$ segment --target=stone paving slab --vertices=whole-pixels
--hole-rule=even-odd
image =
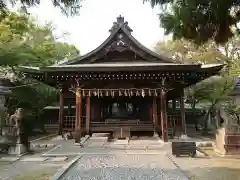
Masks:
[[[107,141],[108,139],[108,137],[101,137],[95,136],[97,137],[91,137],[90,140],[103,140]]]
[[[93,132],[92,137],[109,137],[110,133],[94,133]]]
[[[56,157],[48,159],[48,161],[53,162],[60,162],[65,161],[69,158],[65,156],[63,157]]]
[[[137,140],[131,141],[130,139],[129,144],[140,145],[142,144],[147,145],[155,145],[162,144],[162,143],[158,141],[160,140]]]
[[[145,145],[129,145],[129,148],[132,149],[146,149],[148,147]]]
[[[117,140],[113,142],[113,144],[120,145],[128,145],[129,144],[129,140]]]
[[[43,162],[47,160],[49,158],[43,157],[28,157],[20,159],[20,161],[27,162]]]
[[[20,159],[19,157],[2,157],[1,159],[0,157],[0,161],[3,162],[14,162]]]

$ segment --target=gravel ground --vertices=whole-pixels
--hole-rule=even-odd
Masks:
[[[163,155],[141,155],[137,154],[133,155],[127,155],[123,153],[122,154],[108,155],[85,155],[71,168],[67,172],[61,179],[62,180],[105,180],[109,179],[114,180],[154,180],[158,179],[165,180],[187,180],[186,176],[169,160],[167,156]]]

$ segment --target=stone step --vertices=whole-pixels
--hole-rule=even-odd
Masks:
[[[34,148],[52,148],[56,146],[56,144],[31,144],[31,147]]]
[[[27,162],[43,162],[47,160],[49,158],[43,157],[23,157],[25,158],[21,158],[20,161]]]
[[[65,156],[61,157],[54,157],[47,160],[47,161],[54,162],[62,162],[67,160],[69,158]]]

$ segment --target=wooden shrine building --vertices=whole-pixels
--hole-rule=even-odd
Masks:
[[[222,69],[223,65],[181,64],[163,56],[153,52],[142,45],[131,35],[132,30],[120,15],[109,31],[110,35],[100,46],[85,55],[74,58],[62,64],[44,67],[22,67],[22,71],[28,76],[60,89],[59,128],[59,135],[66,131],[74,131],[76,141],[79,141],[81,135],[96,132],[112,132],[115,137],[125,137],[137,132],[156,132],[160,134],[165,142],[168,140],[168,129],[179,127],[184,135],[186,132],[185,122],[184,95],[184,88],[192,85],[204,79],[217,74]],[[176,102],[180,103],[180,111],[176,111]],[[64,106],[69,106],[69,111],[63,113]],[[75,107],[73,112],[71,107]]]

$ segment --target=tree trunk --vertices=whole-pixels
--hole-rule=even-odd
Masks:
[[[200,130],[198,128],[198,120],[196,118],[196,110],[195,106],[196,108],[196,103],[195,98],[193,98],[192,105],[192,109],[194,121],[196,131]]]
[[[209,116],[211,112],[213,109],[214,105],[212,105],[208,110],[204,117],[204,124],[203,133],[206,134],[208,133],[208,122]]]

